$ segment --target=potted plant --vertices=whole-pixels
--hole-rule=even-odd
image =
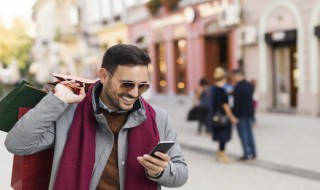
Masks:
[[[157,14],[157,13],[159,10],[161,6],[161,4],[160,0],[150,0],[146,5],[151,14],[153,15]]]
[[[160,0],[161,4],[169,10],[172,10],[176,8],[180,0]]]

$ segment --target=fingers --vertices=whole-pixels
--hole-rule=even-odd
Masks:
[[[59,83],[65,86],[75,94],[79,95],[80,93],[80,89],[81,91],[80,86],[82,85],[73,80],[69,81],[63,81]]]
[[[232,124],[235,125],[238,123],[238,119],[236,117],[232,117],[231,120]]]
[[[85,95],[86,93],[85,94],[85,89],[86,88],[82,87],[81,86],[79,95]]]
[[[148,171],[149,175],[154,176],[159,173],[163,171],[164,169],[164,168],[155,164],[151,162],[146,160],[144,156],[142,157],[138,157],[138,160],[141,165]]]
[[[170,157],[166,154],[160,152],[156,152],[156,156],[160,157],[158,158],[156,158],[146,154],[141,157],[138,157],[137,159],[141,165],[145,168],[150,176],[155,176],[160,173],[166,168],[168,167],[170,159]]]
[[[75,80],[70,80],[72,81],[61,81],[60,84],[62,84],[66,86],[70,84],[75,85],[73,86],[77,86],[81,85],[78,83],[77,84]]]
[[[234,123],[235,125],[239,122],[237,118],[235,118]]]
[[[71,91],[69,88],[68,89],[66,84],[58,83],[55,87],[55,93],[57,93],[61,91]]]
[[[84,88],[83,87],[79,87],[78,88],[79,84],[77,84],[73,81],[63,81],[55,86],[54,94],[60,99],[66,103],[77,103],[82,101],[82,100],[85,96]]]
[[[170,158],[168,154],[159,152],[158,150],[156,153],[155,151],[155,155],[161,159],[163,161],[169,162],[170,160]],[[149,156],[152,158],[155,158],[151,156]],[[157,160],[159,160],[158,158]]]

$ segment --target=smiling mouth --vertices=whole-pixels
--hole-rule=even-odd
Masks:
[[[127,97],[129,96],[121,95],[123,96],[119,96],[126,102],[124,103],[130,104],[134,103],[135,99],[136,98]]]

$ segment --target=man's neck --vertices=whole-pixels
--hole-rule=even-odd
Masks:
[[[98,102],[100,109],[101,107],[104,111],[105,110],[110,113],[125,113],[128,111],[122,110],[114,110],[110,108],[102,101],[101,97],[100,96]]]

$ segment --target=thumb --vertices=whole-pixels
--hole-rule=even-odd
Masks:
[[[82,87],[80,89],[80,94],[78,95],[85,95],[86,94],[85,89],[86,88]]]

